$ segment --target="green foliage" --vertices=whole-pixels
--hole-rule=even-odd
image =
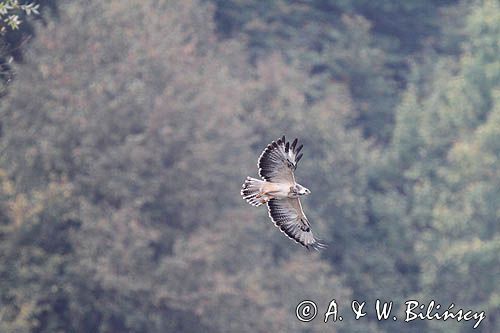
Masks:
[[[397,307],[410,298],[451,303],[488,313],[480,328],[487,333],[500,331],[499,263],[500,49],[500,9],[497,1],[474,1],[453,5],[455,1],[201,1],[114,0],[108,1],[61,2],[59,14],[36,26],[36,37],[26,50],[25,63],[15,65],[16,79],[0,107],[0,332],[282,332],[395,332],[469,332],[464,323],[379,321],[373,316],[356,321],[347,313],[351,299],[366,300],[370,308],[376,299],[394,300]],[[265,145],[282,134],[302,139],[305,155],[295,176],[313,192],[301,201],[315,231],[329,246],[322,253],[306,252],[274,229],[264,208],[249,207],[238,195],[245,175],[256,176],[256,159]],[[312,323],[300,323],[295,317],[295,306],[304,299],[316,300],[320,313]],[[342,307],[345,321],[326,324],[321,321],[327,305],[334,297]]]
[[[39,4],[34,3],[20,4],[18,0],[6,0],[0,2],[0,33],[4,34],[8,27],[13,30],[19,29],[21,22],[18,12],[22,12],[27,15],[35,14],[39,14],[38,10]]]
[[[50,23],[41,31],[27,55],[27,64],[19,68],[17,81],[1,112],[5,131],[2,137],[2,165],[22,190],[43,188],[53,180],[63,179],[71,185],[79,206],[74,211],[80,230],[69,237],[71,262],[52,276],[69,284],[62,296],[64,312],[53,307],[37,313],[42,304],[50,303],[50,297],[43,295],[34,301],[29,317],[44,325],[37,330],[46,332],[63,327],[81,331],[112,331],[151,332],[175,329],[225,331],[227,316],[258,307],[247,319],[233,322],[235,329],[250,329],[259,323],[260,330],[287,325],[292,329],[300,323],[292,321],[294,306],[306,295],[319,296],[325,304],[330,296],[320,291],[333,287],[337,298],[346,298],[350,289],[343,286],[342,277],[334,274],[327,263],[318,257],[310,262],[304,258],[294,270],[304,267],[309,275],[281,284],[289,273],[285,269],[291,253],[275,254],[275,247],[289,242],[269,224],[265,212],[253,217],[240,211],[234,218],[228,212],[242,202],[238,194],[243,170],[254,170],[256,152],[251,152],[253,125],[244,105],[248,103],[246,92],[264,93],[275,86],[263,72],[251,79],[245,72],[233,77],[223,58],[238,51],[238,45],[218,45],[209,21],[210,9],[197,2],[166,2],[159,9],[155,2],[144,3],[133,12],[129,11],[131,3],[117,1],[106,4],[69,4],[64,6],[60,21]],[[210,243],[202,246],[206,268],[201,265],[196,247],[200,237],[216,238],[221,226],[239,221],[260,226],[240,248],[253,246],[262,258],[257,263],[251,254],[245,265],[230,238],[247,237],[246,229],[231,230],[212,249]],[[248,294],[248,299],[227,295],[226,289],[214,287],[215,282],[224,285],[226,281],[234,281],[236,291]],[[284,103],[305,100],[291,90],[282,89]],[[220,255],[233,250],[233,261],[242,263],[225,271],[214,268],[226,265],[230,259]],[[325,282],[304,287],[301,282],[314,277]],[[270,124],[263,128],[266,142],[275,133]],[[272,97],[260,106],[266,110],[278,106]],[[219,306],[228,308],[228,313],[212,313]],[[199,319],[185,325],[188,315]],[[274,124],[283,123],[285,117],[274,119]],[[257,298],[256,290],[267,296]],[[194,274],[191,281],[185,278],[187,274]],[[261,275],[248,275],[249,269]],[[258,319],[270,315],[268,322]],[[303,251],[296,246],[294,254]],[[286,308],[280,303],[286,297]],[[289,283],[298,286],[290,290]]]
[[[498,148],[500,128],[498,120],[500,81],[498,70],[500,63],[498,44],[500,7],[496,1],[486,1],[473,8],[464,28],[468,38],[463,47],[464,51],[457,63],[443,62],[437,64],[431,87],[422,89],[421,97],[414,89],[408,91],[406,100],[399,111],[394,143],[396,159],[406,162],[404,175],[408,180],[407,191],[413,203],[409,210],[409,216],[422,231],[415,245],[419,248],[422,264],[422,284],[421,297],[434,297],[444,302],[454,302],[469,308],[483,309],[488,313],[485,331],[495,331],[499,329],[498,275],[498,221],[500,186],[498,182],[499,152]],[[443,326],[432,324],[436,331],[459,331],[454,325]]]
[[[438,29],[441,10],[448,4],[456,1],[405,1],[401,2],[352,0],[338,1],[322,0],[306,1],[248,1],[236,0],[226,1],[212,0],[216,5],[215,17],[219,33],[223,36],[234,36],[245,42],[252,59],[268,56],[270,52],[280,51],[288,59],[299,59],[303,67],[307,69],[316,82],[308,92],[308,98],[313,102],[322,97],[325,89],[332,81],[340,82],[346,84],[352,97],[356,113],[350,126],[355,126],[361,128],[365,137],[374,138],[381,142],[389,141],[393,129],[394,117],[394,108],[398,102],[398,88],[404,86],[407,69],[407,55],[420,49],[428,37]]]
[[[21,54],[20,50],[22,43],[26,42],[27,38],[26,36],[19,37],[27,29],[24,19],[26,17],[39,15],[39,3],[35,2],[21,3],[17,0],[5,0],[0,2],[0,97],[6,94],[8,86],[14,75],[12,71],[11,64],[15,56]]]

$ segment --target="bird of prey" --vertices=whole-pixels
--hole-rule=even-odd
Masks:
[[[298,138],[291,143],[285,141],[285,135],[267,146],[258,159],[259,174],[263,180],[247,177],[242,187],[241,195],[250,205],[257,206],[267,203],[269,216],[276,226],[291,239],[307,248],[319,249],[325,247],[312,233],[309,222],[303,211],[299,197],[311,194],[310,190],[295,181],[294,171],[303,155],[300,151],[304,145],[297,146]]]

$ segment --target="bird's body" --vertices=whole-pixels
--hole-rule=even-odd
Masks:
[[[270,217],[277,227],[289,237],[307,248],[312,247],[317,249],[323,246],[313,235],[310,229],[309,222],[303,212],[299,197],[310,194],[309,190],[300,184],[296,183],[294,173],[298,162],[303,155],[299,153],[303,146],[297,147],[297,138],[291,144],[285,141],[285,136],[269,144],[258,159],[259,174],[264,179],[260,180],[252,177],[247,177],[242,187],[241,194],[248,203],[254,206],[259,206],[267,202]]]
[[[269,198],[270,199],[274,198],[279,199],[284,199],[288,197],[291,197],[291,193],[290,189],[292,185],[293,184],[284,183],[280,183],[264,181],[261,188],[261,192],[266,198],[262,201],[267,202]]]
[[[302,193],[306,194],[308,190],[301,185],[296,183],[286,183],[273,182],[247,177],[245,184],[247,184],[247,188],[253,187],[257,193],[254,198],[257,200],[249,200],[253,198],[248,198],[247,201],[251,204],[255,206],[259,206],[262,204],[267,202],[272,199],[277,199],[279,200],[289,198],[298,198]]]

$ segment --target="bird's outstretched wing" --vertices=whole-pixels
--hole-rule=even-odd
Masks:
[[[320,249],[325,247],[313,234],[308,220],[303,212],[301,204],[298,198],[289,198],[280,200],[273,199],[268,202],[268,207],[269,215],[271,219],[277,227],[290,238],[309,249],[309,248]]]
[[[297,143],[298,139],[296,139],[291,143],[285,141],[285,135],[283,137],[269,144],[262,153],[258,160],[259,174],[265,180],[273,182],[278,182],[295,183],[294,176],[294,172],[300,159],[301,159],[303,154],[300,151],[304,145],[300,145],[297,149]]]

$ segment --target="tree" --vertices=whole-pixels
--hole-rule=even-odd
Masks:
[[[434,43],[439,44],[440,22],[442,9],[455,1],[425,1],[396,4],[392,1],[370,1],[358,0],[340,1],[318,0],[305,2],[297,1],[224,1],[212,0],[216,5],[215,17],[219,34],[224,37],[233,37],[238,38],[246,43],[251,61],[255,63],[257,59],[267,57],[270,53],[278,51],[288,59],[300,60],[302,65],[309,73],[309,80],[315,83],[308,92],[309,102],[313,103],[321,99],[325,93],[324,88],[329,86],[332,81],[347,84],[357,113],[350,125],[361,128],[365,137],[375,138],[379,143],[388,143],[392,134],[394,121],[394,109],[399,100],[399,94],[405,87],[408,68],[407,58],[409,54],[416,53],[422,49],[430,35],[436,35]]]
[[[248,206],[238,196],[244,167],[256,163],[251,146],[256,140],[247,107],[249,89],[262,94],[273,86],[263,76],[234,70],[241,59],[238,43],[218,44],[210,21],[211,7],[198,1],[144,2],[130,10],[134,2],[115,1],[107,3],[96,2],[70,3],[61,6],[61,19],[40,30],[27,55],[26,64],[18,68],[18,79],[1,109],[5,131],[1,139],[2,154],[0,164],[19,191],[29,193],[42,191],[53,182],[68,184],[75,204],[67,209],[78,227],[67,233],[52,231],[70,244],[61,266],[45,265],[48,280],[57,286],[58,298],[42,293],[31,299],[23,284],[4,286],[0,291],[6,297],[12,292],[26,293],[18,304],[30,303],[25,313],[15,306],[11,319],[4,324],[7,330],[15,327],[17,318],[33,318],[36,323],[26,327],[31,331],[48,332],[62,328],[78,331],[98,331],[163,332],[167,330],[202,330],[225,331],[229,322],[237,330],[277,328],[281,326],[306,330],[294,317],[294,306],[307,296],[327,304],[326,288],[333,286],[336,298],[345,299],[349,293],[342,277],[331,270],[326,260],[302,256],[298,265],[288,267],[288,261],[303,249],[297,247],[290,253],[284,253],[277,244],[290,244],[269,222],[263,209],[257,217],[247,213]],[[5,263],[17,261],[16,250],[24,250],[29,244],[10,244],[10,249],[1,261]],[[28,271],[26,279],[32,279],[32,291],[47,288],[34,272]],[[248,257],[242,260],[234,241],[240,241]],[[230,317],[249,310],[255,311],[237,322]],[[227,312],[214,313],[210,306],[227,306]],[[57,253],[44,253],[46,260],[60,260]],[[11,271],[14,280],[24,273],[15,267]],[[62,211],[48,206],[47,211],[63,216]],[[50,243],[50,233],[39,235],[40,239]],[[314,276],[321,284],[303,284]],[[53,218],[52,225],[56,228],[65,221]],[[264,133],[266,140],[275,132],[268,127]],[[270,98],[263,106],[270,110],[274,101]],[[228,294],[225,286],[235,289],[236,295]],[[320,331],[323,326],[319,320],[314,329]],[[233,257],[222,257],[233,250]],[[214,242],[221,235],[224,241]],[[261,322],[262,315],[270,319]]]
[[[408,216],[419,231],[419,236],[415,244],[421,262],[422,282],[421,297],[433,297],[442,303],[452,302],[463,307],[483,310],[489,313],[487,321],[483,324],[483,331],[498,331],[498,255],[498,187],[496,174],[498,167],[498,92],[500,81],[497,70],[500,65],[498,38],[500,6],[492,0],[472,5],[464,32],[468,38],[458,63],[452,60],[437,62],[430,87],[408,90],[406,99],[399,111],[394,146],[396,160],[405,163],[402,175],[406,180],[403,191],[409,197]],[[432,323],[431,327],[437,331],[463,331],[470,328],[461,328],[452,324],[444,326]]]

